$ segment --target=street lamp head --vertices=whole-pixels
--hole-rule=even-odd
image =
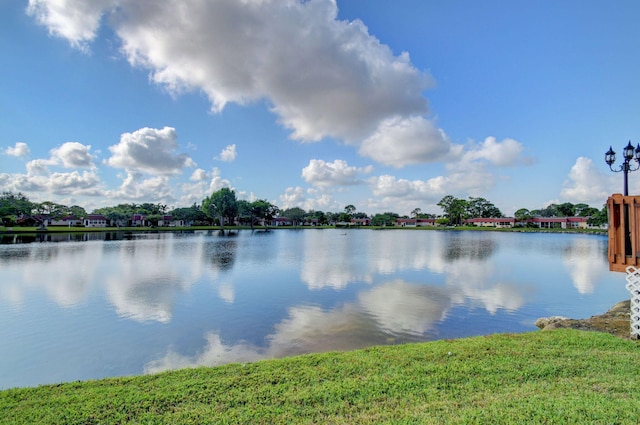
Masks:
[[[611,145],[610,148],[605,154],[605,162],[610,166],[614,164],[615,162],[616,156],[615,158],[616,153],[613,151]]]
[[[627,146],[624,148],[623,153],[624,158],[628,161],[634,158],[635,150],[630,141],[629,141]]]
[[[640,164],[640,143],[638,143],[636,148],[635,151],[635,158]]]

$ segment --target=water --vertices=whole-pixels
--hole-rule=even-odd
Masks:
[[[137,234],[105,233],[37,236],[4,236],[0,243],[0,382],[1,388],[139,374],[195,365],[215,365],[331,350],[349,350],[372,345],[393,344],[505,332],[533,331],[536,318],[558,314],[580,319],[604,312],[615,303],[628,298],[623,274],[609,272],[606,257],[607,239],[603,236],[568,234],[386,230],[312,230],[242,231],[233,236],[220,236],[215,232]]]

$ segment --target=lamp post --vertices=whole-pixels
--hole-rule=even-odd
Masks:
[[[612,146],[605,154],[605,161],[610,167],[611,171],[618,172],[623,172],[624,181],[623,192],[623,196],[628,196],[628,173],[640,169],[640,145],[639,143],[635,149],[634,148],[629,141],[627,146],[623,150],[623,155],[624,159],[622,164],[616,170],[612,167],[616,159],[616,153],[612,150]],[[629,227],[629,210],[628,204],[624,204],[625,238],[625,255],[631,255],[631,241]],[[637,164],[635,168],[631,165],[631,161],[635,158]]]

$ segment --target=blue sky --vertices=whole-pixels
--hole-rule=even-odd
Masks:
[[[161,202],[171,206],[188,206],[222,187],[231,187],[241,199],[266,199],[282,208],[298,206],[307,210],[342,211],[348,203],[369,214],[391,211],[404,215],[419,207],[424,212],[441,213],[436,203],[446,195],[486,197],[509,216],[519,208],[539,209],[552,202],[586,203],[600,208],[609,194],[622,192],[622,175],[610,172],[602,158],[609,145],[620,154],[627,141],[640,142],[640,25],[640,3],[633,1],[509,1],[347,0],[220,0],[202,1],[108,0],[35,0],[0,3],[0,183],[3,190],[21,191],[34,201],[48,200],[92,209],[124,202]],[[640,173],[630,175],[630,194],[640,192]]]

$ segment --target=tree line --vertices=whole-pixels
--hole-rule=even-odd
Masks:
[[[299,225],[312,221],[320,225],[349,222],[354,219],[363,219],[370,220],[372,226],[385,226],[392,225],[400,218],[410,218],[393,212],[378,213],[371,216],[364,212],[358,212],[353,204],[347,205],[341,212],[306,211],[299,207],[282,209],[264,199],[250,201],[237,199],[235,192],[228,188],[222,188],[205,197],[200,205],[195,203],[188,207],[180,207],[169,210],[167,205],[159,203],[127,203],[95,209],[90,213],[103,215],[110,221],[119,225],[125,225],[134,214],[143,214],[148,222],[157,222],[167,214],[173,219],[195,224],[210,224],[222,226],[235,223],[252,226],[261,222],[269,222],[276,217],[285,217],[295,225]],[[48,201],[38,203],[30,201],[24,194],[5,191],[0,194],[0,218],[5,226],[16,225],[21,217],[30,217],[42,215],[58,218],[67,216],[84,217],[88,215],[84,208],[77,205],[67,206]],[[436,219],[439,224],[460,225],[468,218],[504,217],[503,213],[490,201],[481,197],[458,198],[448,194],[436,204],[443,210],[441,214],[425,213],[419,207],[411,211],[411,218],[422,218]],[[535,217],[567,217],[574,216],[589,217],[589,224],[599,225],[607,222],[607,208],[597,209],[583,203],[563,203],[551,204],[545,208],[530,210],[522,208],[515,211],[515,219],[523,221]]]

